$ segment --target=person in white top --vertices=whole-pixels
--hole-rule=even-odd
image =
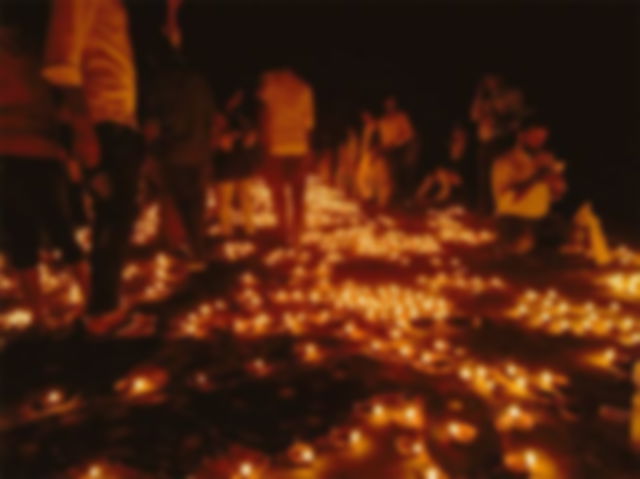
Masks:
[[[120,278],[128,242],[136,214],[135,201],[142,154],[142,140],[136,129],[136,73],[129,33],[128,16],[122,0],[53,0],[42,75],[48,82],[62,91],[65,101],[61,112],[74,128],[75,153],[84,160],[85,178],[90,180],[94,196],[93,248],[91,253],[92,289],[88,305],[88,317],[85,325],[92,333],[104,333],[124,319],[119,302]]]
[[[311,150],[310,139],[315,123],[314,94],[312,88],[288,67],[267,72],[263,75],[258,97],[262,104],[261,123],[260,127],[262,140],[266,155],[265,168],[266,178],[271,190],[281,233],[289,240],[297,241],[304,226],[305,211],[304,202],[306,176]],[[291,191],[287,201],[287,190]]]

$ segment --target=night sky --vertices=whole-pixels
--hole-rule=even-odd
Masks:
[[[238,81],[244,82],[264,66],[283,63],[293,64],[316,86],[321,129],[338,132],[353,120],[361,107],[378,108],[384,95],[394,92],[416,121],[425,145],[424,162],[438,161],[452,120],[466,120],[475,85],[483,71],[502,72],[510,82],[523,88],[529,101],[552,126],[551,146],[568,161],[571,192],[562,208],[569,214],[583,198],[592,198],[610,230],[636,236],[640,234],[640,122],[640,11],[637,6],[615,2],[548,3],[426,2],[337,2],[282,4],[267,2],[207,2],[195,0],[183,13],[184,24],[190,26],[186,44],[196,63],[206,70],[222,95]]]

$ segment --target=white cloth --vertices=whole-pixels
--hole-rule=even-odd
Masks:
[[[275,156],[290,156],[305,155],[310,152],[309,135],[315,125],[314,116],[314,96],[311,87],[293,73],[287,70],[269,72],[265,74],[259,96],[264,105],[264,115],[263,132],[269,153]]]
[[[107,121],[131,126],[135,125],[136,97],[136,77],[133,56],[129,34],[127,13],[121,0],[53,0],[45,54],[44,77],[51,83],[60,87],[83,87],[92,119],[96,123]]]

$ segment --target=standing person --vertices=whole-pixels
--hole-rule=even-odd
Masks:
[[[260,154],[257,130],[254,119],[254,114],[248,106],[251,102],[245,98],[245,92],[241,89],[234,92],[228,100],[224,112],[219,114],[216,123],[215,143],[217,148],[214,154],[216,189],[221,227],[223,235],[230,235],[233,231],[233,203],[236,196],[239,200],[243,215],[245,234],[253,234],[255,227],[253,220],[253,207],[252,188],[254,184],[256,171]]]
[[[468,171],[470,162],[467,154],[468,148],[468,136],[465,127],[460,123],[455,123],[452,129],[447,148],[447,160],[424,178],[416,194],[418,200],[429,200],[441,204],[452,201],[461,201],[466,204],[468,203],[468,192],[470,176]],[[433,190],[437,191],[436,195],[431,195]]]
[[[59,132],[55,109],[50,89],[39,74],[40,63],[35,53],[31,51],[17,29],[3,25],[0,29],[0,145],[0,201],[2,212],[0,230],[7,241],[6,245],[9,258],[16,270],[23,295],[39,321],[46,318],[46,308],[37,268],[39,250],[46,236],[54,246],[61,248],[63,261],[71,267],[86,296],[88,286],[88,269],[80,249],[74,238],[72,222],[69,209],[67,164],[70,160],[59,143],[57,137]]]
[[[380,145],[380,136],[377,122],[373,115],[368,111],[363,111],[361,115],[362,128],[359,139],[359,157],[357,171],[357,187],[360,198],[366,201],[372,201],[378,206],[382,207],[387,206],[392,192],[392,181],[387,162],[383,156]]]
[[[119,291],[123,264],[136,212],[136,196],[139,172],[142,158],[142,140],[136,129],[136,73],[128,30],[128,16],[122,0],[53,0],[50,19],[43,75],[50,84],[61,90],[64,100],[63,108],[69,117],[75,133],[74,143],[76,152],[84,161],[85,175],[94,193],[94,222],[92,232],[92,290],[88,306],[86,326],[92,333],[100,334],[108,331],[121,322],[125,313],[121,308]]]
[[[191,268],[195,270],[204,268],[205,254],[205,236],[204,217],[206,184],[208,179],[209,163],[212,148],[210,139],[214,109],[213,95],[205,79],[189,68],[179,50],[181,34],[175,33],[168,36],[167,48],[158,52],[161,63],[155,74],[155,80],[146,93],[144,131],[150,146],[150,150],[158,168],[165,209],[163,216],[165,220],[169,217],[168,210],[175,205],[188,240],[188,253]],[[181,249],[181,244],[169,244],[175,253]],[[174,235],[168,234],[169,243],[175,243]]]
[[[266,151],[265,172],[272,194],[281,234],[290,241],[297,242],[304,226],[305,212],[305,194],[306,174],[309,162],[311,134],[315,125],[314,96],[312,88],[294,72],[289,67],[270,71],[264,74],[258,96],[263,105],[261,123],[262,137]],[[287,202],[287,192],[290,197]]]
[[[350,126],[346,131],[346,135],[338,147],[338,167],[336,173],[335,185],[349,196],[356,194],[356,184],[359,148],[359,140],[357,130]]]
[[[406,112],[398,108],[396,97],[391,96],[384,101],[384,113],[378,123],[382,153],[388,162],[394,184],[394,197],[401,200],[413,195],[415,169],[417,165],[417,139],[411,120]]]
[[[470,119],[476,125],[477,145],[476,172],[477,183],[476,188],[477,202],[476,207],[479,214],[489,215],[492,210],[491,184],[490,177],[493,160],[508,149],[513,143],[515,133],[525,112],[524,103],[522,93],[518,90],[507,86],[501,76],[494,74],[485,75],[477,89],[471,106]]]

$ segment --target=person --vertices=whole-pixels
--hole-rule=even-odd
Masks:
[[[468,187],[469,179],[468,167],[469,161],[467,157],[468,145],[468,134],[463,124],[457,122],[452,129],[448,145],[448,160],[425,177],[416,194],[418,200],[426,200],[438,204],[442,204],[453,201],[461,201],[466,204],[468,199],[465,191]]]
[[[381,208],[387,206],[392,192],[392,180],[388,164],[382,154],[378,124],[374,116],[368,111],[363,111],[361,115],[362,128],[359,138],[359,157],[356,176],[357,189],[361,200],[370,201]]]
[[[0,201],[2,212],[0,230],[5,237],[8,256],[17,273],[18,280],[24,297],[37,318],[45,323],[49,320],[38,272],[38,253],[45,237],[50,240],[51,245],[61,249],[63,262],[70,267],[86,297],[88,286],[88,268],[81,250],[74,238],[68,193],[68,166],[73,162],[60,145],[60,131],[51,90],[39,74],[40,62],[37,54],[19,30],[10,25],[2,25],[0,29],[0,144]]]
[[[586,200],[578,209],[574,215],[571,227],[569,241],[563,247],[564,252],[581,254],[597,265],[602,266],[610,263],[613,258],[605,232],[600,219],[594,211],[591,203]]]
[[[415,171],[417,166],[417,140],[415,130],[407,113],[398,108],[396,97],[391,96],[384,101],[384,115],[378,120],[378,128],[382,153],[388,164],[393,181],[393,196],[398,200],[403,200],[413,195]]]
[[[64,100],[62,110],[67,116],[74,132],[74,151],[84,161],[84,175],[94,194],[91,263],[91,292],[85,325],[90,332],[97,334],[105,333],[123,321],[125,311],[121,309],[119,290],[123,264],[136,212],[136,196],[139,173],[142,160],[142,139],[137,130],[136,111],[137,100],[136,73],[128,30],[128,15],[122,0],[53,0],[50,15],[44,65],[42,74],[49,83],[60,90]]]
[[[311,135],[315,125],[314,93],[310,85],[303,80],[290,68],[279,68],[267,72],[263,75],[258,97],[263,105],[261,117],[261,135],[266,151],[265,173],[273,198],[281,236],[293,242],[297,242],[304,226],[305,214],[305,196],[306,174],[309,162]],[[290,194],[287,202],[287,189]]]
[[[209,160],[212,149],[210,139],[214,109],[213,95],[207,81],[199,74],[190,68],[179,51],[181,35],[175,32],[175,26],[167,34],[166,48],[160,48],[157,53],[160,58],[154,81],[146,92],[144,130],[152,156],[157,166],[162,200],[165,235],[168,240],[170,249],[175,253],[182,252],[181,238],[169,226],[174,208],[188,240],[188,246],[185,252],[192,270],[199,270],[204,267],[206,258],[204,216],[206,184],[209,177]]]
[[[214,153],[216,190],[221,228],[224,235],[231,235],[233,231],[233,201],[237,194],[242,209],[245,233],[249,235],[254,233],[255,229],[253,218],[253,202],[252,193],[260,154],[257,128],[255,124],[254,115],[248,109],[249,100],[245,98],[245,91],[239,88],[231,95],[226,104],[224,111],[217,115],[215,141],[216,148]]]
[[[567,190],[563,174],[564,164],[545,148],[549,134],[549,130],[545,123],[533,117],[525,123],[518,134],[516,145],[511,149],[496,159],[492,167],[492,188],[501,241],[507,253],[523,254],[532,251],[545,228],[549,233],[549,222],[552,204],[561,198]]]
[[[515,133],[526,112],[523,95],[519,90],[506,85],[502,77],[496,74],[487,74],[482,79],[476,91],[470,110],[470,119],[476,126],[477,153],[476,160],[476,208],[478,213],[482,215],[489,215],[492,210],[492,200],[490,175],[493,160],[512,146]]]
[[[356,128],[350,127],[346,131],[346,137],[339,144],[337,153],[338,159],[338,167],[336,173],[336,178],[335,182],[336,186],[344,191],[347,195],[352,196],[356,193],[356,182],[359,146],[358,143],[358,134]]]

